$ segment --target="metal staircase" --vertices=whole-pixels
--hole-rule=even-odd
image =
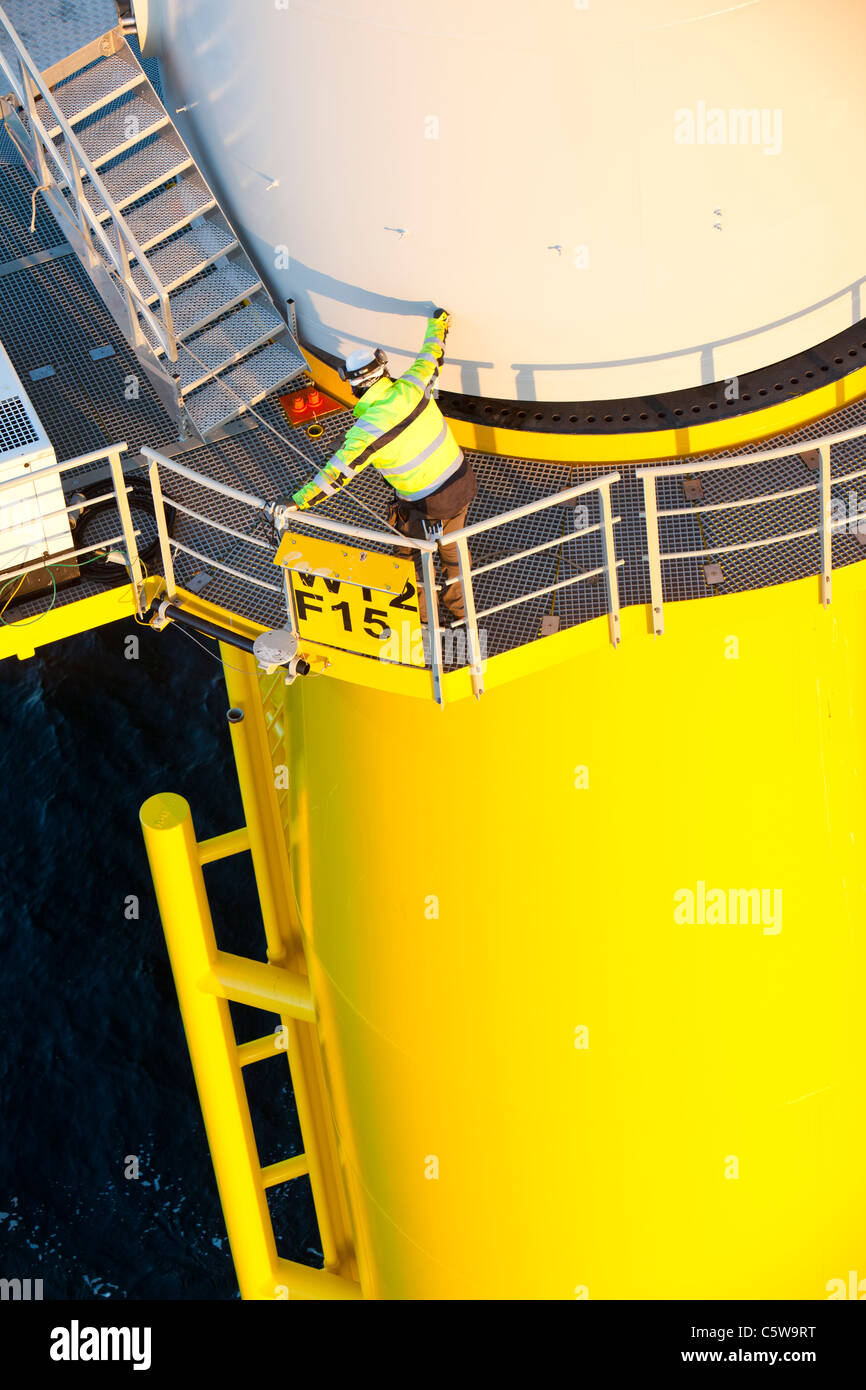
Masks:
[[[209,440],[277,388],[306,371],[306,363],[262,281],[119,26],[40,74],[0,7],[0,20],[19,57],[17,73],[0,57],[0,66],[13,86],[9,97],[0,101],[6,125],[54,215],[184,436]]]

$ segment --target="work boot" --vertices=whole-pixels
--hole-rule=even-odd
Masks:
[[[464,597],[462,585],[459,580],[459,571],[450,572],[444,571],[444,579],[446,583],[451,580],[456,580],[448,585],[443,591],[443,602],[446,609],[455,620],[465,620],[466,614]]]

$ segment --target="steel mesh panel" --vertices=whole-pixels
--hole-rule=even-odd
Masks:
[[[230,363],[236,358],[284,332],[285,324],[266,299],[237,309],[198,336],[187,340],[180,350],[179,358],[181,385],[186,388]]]
[[[35,443],[39,438],[25,409],[23,403],[19,397],[0,398],[0,454],[15,451],[29,443]]]
[[[215,200],[198,174],[189,169],[169,185],[148,195],[145,199],[131,204],[125,214],[126,223],[135,238],[144,249],[177,231],[192,218],[213,207]]]
[[[40,251],[58,247],[65,243],[65,237],[46,208],[41,195],[36,200],[36,235],[30,234],[31,204],[34,183],[26,167],[19,164],[0,164],[0,262],[5,264]]]
[[[212,268],[172,296],[172,315],[176,333],[180,337],[189,335],[199,326],[228,308],[229,304],[238,302],[260,288],[261,283],[255,272],[243,263],[233,262],[226,266]]]
[[[134,90],[93,115],[75,127],[75,133],[85,152],[92,161],[99,161],[116,152],[132,138],[142,138],[149,132],[166,123],[167,116],[163,108],[148,97]],[[61,135],[58,140],[66,143],[65,136]]]
[[[158,132],[107,163],[98,171],[101,180],[114,202],[121,208],[143,196],[148,189],[154,188],[167,181],[169,177],[191,163],[190,157],[177,143]],[[101,217],[108,211],[100,193],[87,181],[83,189],[84,195],[96,216]]]
[[[32,267],[4,277],[0,306],[0,337],[60,460],[80,455],[125,439],[134,453],[147,443],[171,441],[177,434],[162,409],[149,380],[75,258],[71,256],[45,265]],[[29,379],[30,370],[47,365],[54,367],[54,375],[38,382]],[[89,351],[108,344],[114,348],[114,356],[94,362]],[[138,399],[126,400],[127,380],[134,377],[138,387]]]
[[[236,245],[235,239],[230,232],[216,224],[204,221],[179,233],[149,253],[146,258],[152,270],[164,286],[172,286],[197,274],[210,263]],[[151,282],[141,267],[136,265],[133,269],[133,275],[139,287],[146,296],[155,295]]]
[[[111,98],[119,95],[133,83],[140,84],[141,75],[121,52],[109,57],[100,57],[78,73],[69,77],[52,89],[52,94],[58,107],[67,120],[72,121],[91,108],[98,107],[103,113],[105,104]],[[47,131],[55,125],[53,114],[47,108],[43,111],[44,103],[40,97],[37,103],[37,112]]]
[[[4,0],[3,7],[25,46],[40,69],[45,69],[112,29],[117,24],[117,11],[113,0],[89,0],[86,5],[63,3],[52,4],[49,11],[44,3],[38,4],[31,0]],[[15,59],[15,52],[4,36],[0,41],[5,57]]]

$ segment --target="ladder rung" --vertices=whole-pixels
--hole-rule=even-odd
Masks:
[[[249,832],[245,825],[235,830],[198,842],[198,852],[199,862],[203,865],[240,853],[248,849],[250,845]]]
[[[261,1060],[266,1060],[281,1053],[287,1055],[287,1047],[279,1045],[280,1035],[275,1032],[237,1046],[238,1058],[241,1068]],[[285,1039],[285,1033],[281,1036]]]
[[[263,1187],[268,1188],[284,1182],[293,1180],[309,1173],[309,1164],[306,1154],[302,1154],[261,1168]]]
[[[218,950],[215,954],[210,975],[200,982],[200,990],[217,994],[217,996],[300,1019],[306,1022],[315,1022],[315,1014],[309,981],[306,977],[279,966],[254,960]]]

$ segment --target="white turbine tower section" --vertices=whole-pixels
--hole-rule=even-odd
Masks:
[[[296,299],[302,333],[312,345],[342,355],[361,344],[382,344],[400,366],[415,352],[430,305],[445,304],[455,317],[444,388],[512,399],[585,400],[687,388],[764,366],[822,341],[860,319],[866,191],[857,170],[866,135],[862,66],[862,0],[739,0],[543,0],[531,7],[522,0],[254,0],[135,0],[144,43],[162,58],[172,106],[276,296]]]

